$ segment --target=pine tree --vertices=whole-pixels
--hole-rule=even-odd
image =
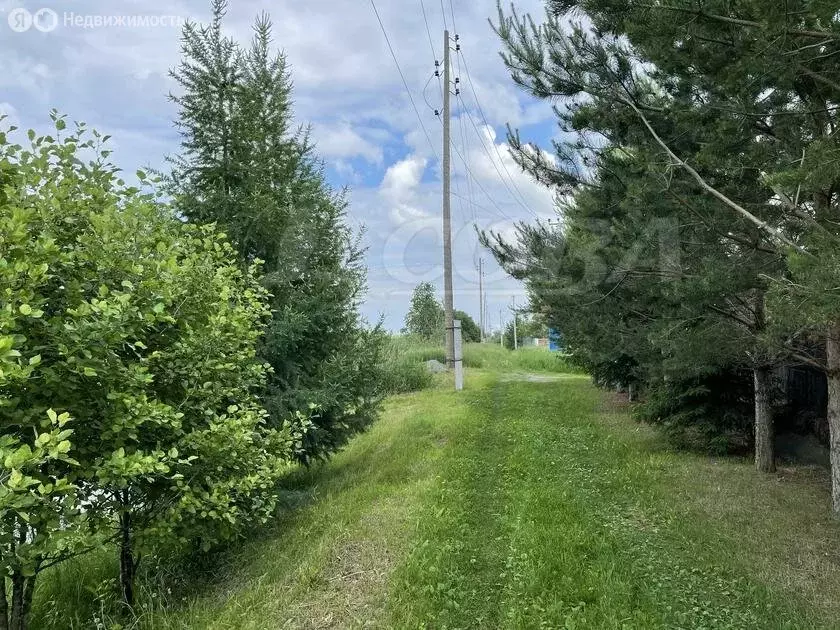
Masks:
[[[574,98],[566,109],[558,108],[560,118],[570,131],[603,133],[604,128],[619,132],[620,143],[606,133],[613,146],[650,146],[660,154],[658,173],[668,193],[673,181],[683,179],[697,187],[687,200],[703,195],[731,213],[713,224],[729,241],[734,233],[757,248],[792,254],[790,264],[769,287],[757,281],[751,296],[739,296],[744,305],[729,312],[738,318],[747,313],[747,328],[760,336],[765,323],[792,340],[804,332],[807,339],[820,329],[828,340],[828,378],[840,382],[840,371],[832,365],[834,339],[840,338],[836,315],[840,304],[827,303],[825,288],[833,284],[834,255],[839,241],[837,226],[828,219],[837,204],[840,176],[834,133],[840,89],[831,60],[840,45],[840,26],[836,19],[836,3],[795,1],[780,5],[753,0],[734,5],[723,0],[711,0],[702,4],[621,2],[614,0],[551,0],[545,25],[538,29],[514,15],[507,19],[500,10],[499,32],[506,44],[506,59],[516,81],[537,96]],[[544,180],[574,187],[581,183],[586,160],[597,159],[601,147],[582,141],[560,149],[560,170],[534,152],[519,151],[522,163]],[[840,397],[836,382],[830,390],[835,511],[840,509]],[[765,353],[753,352],[758,393],[766,379],[765,361],[779,350],[773,342]],[[592,28],[579,25],[568,31],[561,19],[571,12],[587,15]],[[764,292],[770,299],[768,315],[764,316]],[[782,350],[802,356],[801,349],[788,347]],[[758,241],[746,226],[762,235]]]

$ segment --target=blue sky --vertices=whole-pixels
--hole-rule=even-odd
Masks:
[[[476,265],[480,255],[486,261],[489,323],[497,328],[500,308],[507,312],[513,294],[523,303],[523,288],[499,270],[488,253],[480,250],[473,225],[511,233],[513,221],[553,216],[553,194],[518,171],[506,148],[504,127],[509,123],[546,149],[556,131],[550,105],[529,98],[513,85],[497,53],[500,46],[486,18],[496,16],[494,0],[424,0],[432,38],[431,46],[419,0],[377,0],[377,6],[432,143],[427,140],[397,72],[369,0],[283,0],[271,3],[248,0],[232,0],[225,26],[230,34],[244,42],[250,39],[250,25],[261,10],[272,15],[276,46],[285,52],[292,68],[297,121],[309,123],[332,185],[349,187],[350,221],[357,229],[364,227],[369,269],[369,292],[362,311],[372,321],[383,315],[388,329],[400,329],[414,285],[427,279],[442,290],[441,165],[442,126],[429,107],[441,108],[441,93],[437,80],[426,84],[442,54],[444,21],[460,38],[463,56],[453,55],[453,75],[461,77],[461,99],[453,99],[453,141],[469,167],[453,152],[453,225],[455,304],[478,319],[479,305]],[[37,0],[0,0],[0,111],[22,128],[46,129],[51,107],[113,136],[114,161],[129,174],[144,166],[163,167],[165,155],[177,152],[178,138],[172,124],[176,112],[165,95],[176,88],[166,74],[179,61],[179,20],[207,21],[210,3],[203,0]],[[8,24],[20,7],[32,13],[44,7],[59,15],[56,27],[44,33],[33,26],[19,33]],[[156,16],[155,26],[104,25],[109,16]],[[542,15],[542,0],[517,0],[518,10]],[[478,96],[479,110],[469,80]]]

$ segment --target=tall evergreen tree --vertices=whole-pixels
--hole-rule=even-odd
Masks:
[[[729,218],[716,223],[725,235],[745,233],[745,225],[764,236],[761,246],[794,253],[788,273],[798,280],[770,284],[771,306],[799,304],[798,313],[776,308],[763,317],[760,280],[746,310],[753,315],[750,327],[760,332],[764,319],[789,332],[822,333],[827,339],[835,510],[840,510],[840,394],[840,371],[831,362],[840,358],[831,340],[839,338],[836,315],[840,306],[825,300],[827,287],[833,283],[839,230],[830,218],[836,209],[840,180],[834,130],[840,89],[832,59],[840,46],[840,30],[834,2],[793,1],[780,5],[751,0],[734,5],[724,0],[708,0],[698,4],[600,0],[549,0],[546,22],[541,27],[515,16],[500,15],[499,31],[506,44],[506,59],[516,81],[539,97],[571,99],[565,111],[557,108],[562,121],[575,131],[600,133],[604,126],[623,132],[624,144],[647,144],[660,154],[659,176],[668,192],[672,181],[683,179],[696,187],[692,197],[705,195],[730,212]],[[543,179],[559,181],[572,186],[579,178],[581,162],[600,151],[581,142],[560,151],[562,169],[555,169],[537,154],[520,152],[522,162]],[[587,14],[590,26],[565,26],[563,16]],[[756,393],[763,388],[757,371]]]
[[[377,358],[382,341],[378,330],[368,331],[358,311],[366,280],[360,241],[347,225],[345,196],[330,189],[306,128],[292,128],[291,79],[285,56],[272,52],[271,22],[265,13],[256,20],[252,45],[246,49],[222,34],[221,27],[227,4],[225,0],[213,0],[213,22],[205,27],[188,22],[183,31],[182,62],[172,73],[181,90],[170,98],[180,107],[178,124],[182,137],[182,153],[172,160],[170,187],[177,207],[190,221],[218,223],[234,241],[244,261],[262,260],[273,316],[262,344],[261,356],[272,368],[264,400],[275,424],[297,422],[298,412],[311,410],[311,421],[299,457],[304,462],[329,454],[373,419],[378,403]]]

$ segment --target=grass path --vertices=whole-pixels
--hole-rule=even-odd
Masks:
[[[296,505],[272,530],[225,557],[196,584],[171,594],[166,586],[148,587],[143,596],[146,611],[135,627],[157,629],[414,628],[628,628],[840,628],[840,528],[829,518],[824,474],[805,469],[784,469],[778,476],[760,477],[747,462],[704,458],[669,451],[650,429],[634,424],[623,409],[580,377],[513,379],[487,372],[471,371],[468,389],[459,395],[441,388],[391,399],[380,422],[327,465],[296,476],[288,482],[289,502]],[[84,582],[71,566],[62,579]]]

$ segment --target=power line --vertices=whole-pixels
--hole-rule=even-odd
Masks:
[[[432,74],[427,81],[422,92],[423,97],[426,104],[428,108],[434,112],[437,117],[439,111],[430,104],[426,94],[429,84],[436,75]]]
[[[470,112],[465,103],[463,97],[460,98],[461,104],[478,136],[484,150],[509,193],[517,203],[533,216],[537,216],[525,201],[525,197],[519,189],[508,168],[495,141],[491,141],[500,162],[518,196],[512,190],[496,165],[485,144],[483,136],[478,130]],[[458,61],[459,77],[461,68],[461,62],[463,58],[464,69],[478,109],[485,126],[491,128],[478,98],[469,70],[468,65],[461,46],[456,44],[456,53]],[[453,0],[449,0],[450,9],[452,17],[453,28],[457,32],[454,4]],[[456,34],[456,42],[458,38]]]
[[[432,54],[432,56],[436,61],[437,59],[430,27],[429,24],[425,7],[423,0],[420,0],[420,4],[427,33],[430,47]]]
[[[486,127],[492,127],[489,123],[477,95],[473,81],[470,74],[468,64],[462,50],[459,50],[460,56],[463,61],[465,73],[478,110],[482,120]],[[493,146],[501,164],[514,188],[518,194],[520,199],[524,200],[525,198],[521,191],[518,187],[509,170],[498,147],[495,142],[490,142]],[[518,199],[516,200],[530,212],[534,214],[527,205]],[[483,137],[479,134],[483,144]]]
[[[473,200],[465,197],[460,196],[455,193],[451,193],[455,197],[461,199],[469,204],[474,207],[479,209],[488,214],[493,215],[498,215],[498,212],[486,207],[479,204]],[[513,220],[509,217],[505,216],[506,219]]]
[[[440,0],[440,3],[444,25],[445,30],[449,30],[448,27],[446,16],[446,12],[444,6],[444,0]]]
[[[516,221],[511,216],[504,212],[492,196],[488,192],[481,182],[474,174],[463,154],[460,152],[454,142],[450,139],[450,144],[452,148],[456,153],[464,165],[465,169],[469,176],[471,176],[474,182],[495,207],[498,214],[511,221]],[[478,207],[482,207],[477,204],[472,204]],[[442,125],[443,121],[439,119]]]
[[[469,153],[467,150],[466,133],[462,116],[459,116],[459,124],[462,144],[462,148],[465,154]],[[471,199],[473,195],[472,190],[472,181],[468,171],[466,171],[466,164],[465,167],[465,171],[467,183],[468,195]],[[475,221],[475,214],[473,210],[473,221]]]
[[[492,196],[487,191],[479,179],[475,177],[466,160],[455,145],[451,142],[453,148],[464,164],[467,171],[473,178],[473,179],[480,189],[496,208],[501,215],[509,220],[514,221],[514,219],[504,212]]]
[[[375,4],[374,0],[370,0],[371,5],[376,16],[390,52],[399,73],[412,106],[436,159],[440,160],[431,138],[419,112],[412,95],[389,38],[379,13]]]
[[[458,119],[462,145],[462,149],[465,155],[468,155],[467,144],[467,135],[464,126],[463,115],[459,115]],[[472,183],[469,173],[465,171],[469,198],[472,198]],[[458,83],[460,83],[461,69],[461,65],[460,56],[457,57],[458,73]],[[472,214],[473,222],[476,223],[476,218],[474,208],[470,207]],[[460,91],[456,84],[456,97]],[[459,46],[456,42],[456,53]],[[454,10],[453,12],[453,26],[454,24]],[[461,102],[463,106],[463,101],[461,98]]]
[[[462,223],[466,223],[468,220],[467,214],[465,210],[463,199],[460,194],[460,189],[457,176],[453,180],[456,196],[459,200],[459,205]]]
[[[455,20],[455,13],[454,9],[453,0],[449,0],[450,9],[451,13],[453,28],[453,32],[457,34],[458,32],[457,26]],[[443,5],[442,8],[443,10]]]
[[[480,141],[484,153],[488,158],[503,184],[514,201],[520,205],[525,211],[536,217],[536,213],[521,199],[521,191],[518,197],[508,183],[508,181],[502,173],[493,157],[481,132],[472,117],[462,98],[461,103],[474,130]],[[494,141],[490,140],[490,144],[494,146],[498,153],[498,148]],[[501,156],[499,160],[507,171]],[[508,171],[508,173],[511,183],[515,184]]]

